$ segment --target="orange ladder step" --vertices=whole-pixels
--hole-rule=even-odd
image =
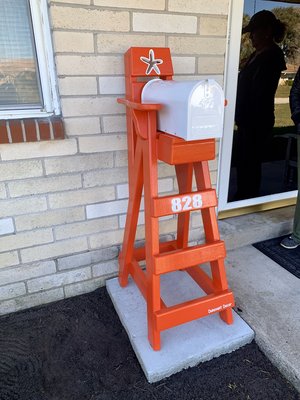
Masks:
[[[222,241],[215,241],[217,242],[202,244],[203,245],[192,246],[185,249],[181,249],[175,250],[171,252],[158,255],[154,256],[154,274],[158,275],[183,269],[199,264],[202,264],[224,258],[226,254],[224,242]]]
[[[173,306],[165,308],[159,311],[155,312],[155,322],[158,330],[165,330],[178,325],[206,316],[224,311],[233,306],[234,300],[232,291],[226,290],[221,293],[216,295],[212,294],[193,300]]]
[[[152,217],[159,217],[191,211],[217,206],[217,200],[216,193],[214,189],[209,189],[205,190],[187,193],[156,198],[153,199],[153,210]]]

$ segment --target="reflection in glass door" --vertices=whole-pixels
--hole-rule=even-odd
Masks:
[[[293,79],[300,63],[300,6],[291,2],[279,2],[263,0],[244,0],[243,25],[248,27],[247,32],[242,34],[241,39],[239,67],[239,73],[233,132],[231,130],[230,158],[227,194],[223,193],[223,201],[229,206],[222,209],[262,203],[268,201],[283,198],[285,193],[289,198],[297,188],[296,149],[296,138],[294,125],[290,117],[289,94]],[[283,40],[279,40],[272,29],[267,26],[272,23],[271,11],[274,16],[274,21],[278,20],[286,25],[286,34]],[[267,36],[271,36],[277,44],[273,46]],[[262,9],[268,12],[261,13]],[[281,60],[280,52],[283,56]],[[256,17],[252,18],[255,13]]]

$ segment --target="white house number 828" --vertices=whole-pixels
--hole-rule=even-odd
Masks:
[[[185,196],[181,198],[180,197],[174,198],[171,201],[172,212],[177,212],[191,210],[197,208],[201,208],[202,206],[202,196],[198,194],[196,194],[192,196]]]

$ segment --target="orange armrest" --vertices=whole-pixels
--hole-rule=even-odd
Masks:
[[[143,111],[148,111],[159,110],[164,106],[161,104],[146,104],[134,102],[122,98],[118,98],[117,101],[118,103],[123,104],[127,107],[131,108],[132,109]]]

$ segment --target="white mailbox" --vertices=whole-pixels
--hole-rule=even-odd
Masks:
[[[142,91],[141,99],[143,103],[158,103],[164,106],[158,113],[158,130],[175,135],[189,141],[210,138],[221,138],[223,131],[224,105],[224,94],[220,85],[212,79],[207,79],[200,81],[180,81],[153,79],[146,83]]]

